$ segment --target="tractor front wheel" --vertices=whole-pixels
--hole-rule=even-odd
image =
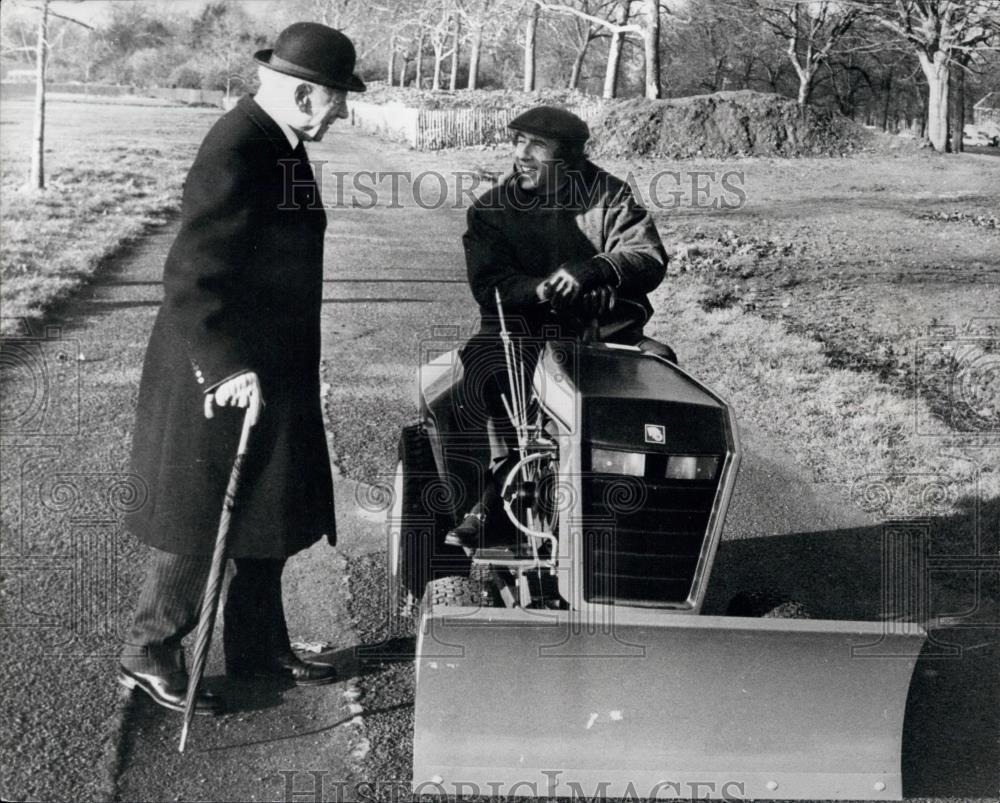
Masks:
[[[731,599],[726,611],[726,616],[743,617],[766,618],[805,619],[813,618],[812,614],[803,603],[785,598],[775,591],[760,591],[740,592]]]

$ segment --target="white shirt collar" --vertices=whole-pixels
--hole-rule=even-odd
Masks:
[[[272,109],[268,108],[267,104],[264,100],[254,97],[256,102],[279,127],[286,137],[290,145],[293,150],[297,147],[300,141],[299,137],[290,126],[278,118]]]

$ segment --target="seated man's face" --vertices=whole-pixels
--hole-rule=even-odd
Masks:
[[[558,141],[549,138],[523,132],[514,132],[514,148],[515,166],[520,186],[527,190],[543,191],[556,187],[559,180],[557,170],[562,161],[557,155],[559,148]]]

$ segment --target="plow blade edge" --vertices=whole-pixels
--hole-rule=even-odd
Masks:
[[[418,645],[413,790],[428,794],[583,798],[848,799],[901,799],[900,754],[903,719],[910,677],[925,634],[918,626],[887,623],[677,616],[639,610],[614,611],[614,621],[588,627],[568,612],[442,607],[424,616]]]

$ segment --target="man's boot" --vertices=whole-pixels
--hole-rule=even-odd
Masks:
[[[487,509],[481,499],[470,511],[457,526],[448,531],[444,540],[446,545],[462,548],[468,551],[473,551],[482,545],[486,530],[487,522]]]

